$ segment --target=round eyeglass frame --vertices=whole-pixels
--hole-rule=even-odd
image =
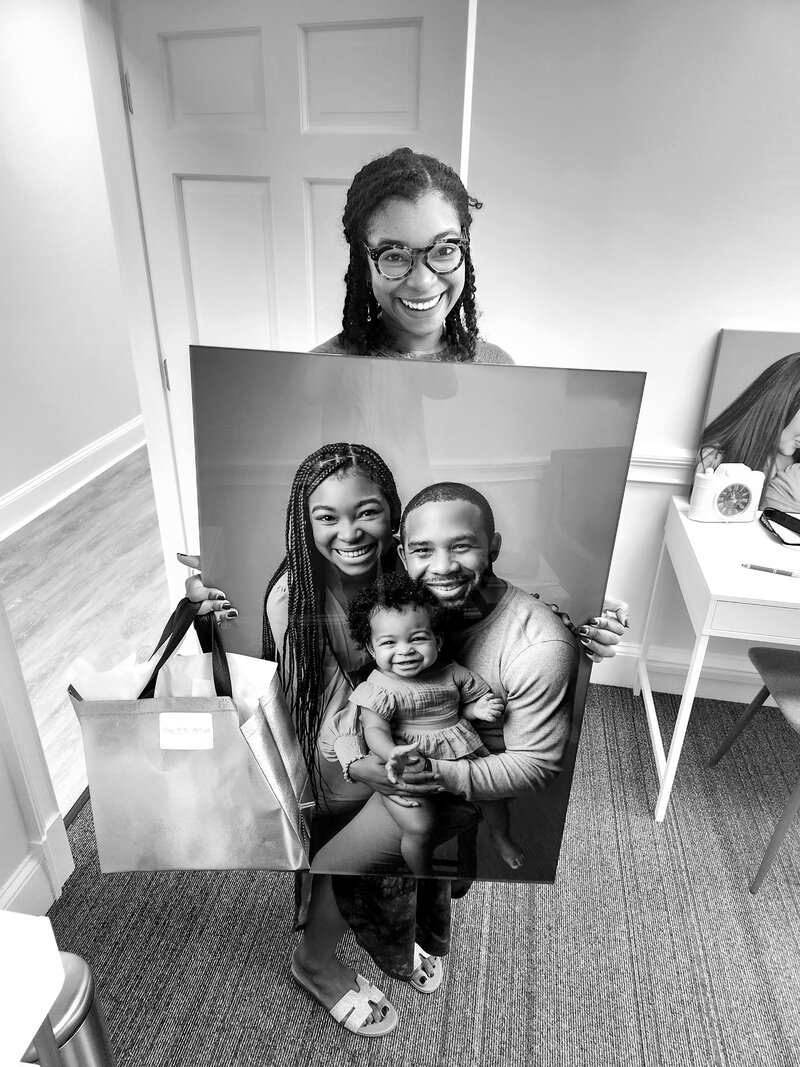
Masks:
[[[462,231],[462,236],[458,238],[441,239],[424,248],[414,248],[397,243],[385,243],[373,248],[364,244],[365,250],[374,263],[379,274],[388,280],[399,281],[409,276],[414,269],[418,256],[422,256],[423,264],[436,275],[446,275],[452,273],[460,268],[464,261],[468,247],[468,238],[466,231]],[[412,257],[408,268],[403,274],[389,275],[382,270],[380,264],[380,258],[384,253],[398,249],[407,253]],[[429,263],[429,255],[436,248],[443,245],[458,247],[461,253],[461,257],[456,265],[444,270],[438,270]]]

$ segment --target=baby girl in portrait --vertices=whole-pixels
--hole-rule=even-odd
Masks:
[[[352,600],[347,614],[352,638],[375,659],[376,668],[349,698],[359,707],[365,739],[369,750],[387,762],[387,773],[392,782],[402,778],[404,768],[421,759],[473,759],[490,754],[469,721],[496,722],[503,714],[504,702],[493,695],[486,681],[453,661],[437,662],[443,639],[438,631],[436,602],[420,583],[399,572],[380,577]],[[414,875],[432,875],[436,806],[435,798],[419,797],[412,807],[398,797],[383,795],[382,801],[402,832],[401,849],[404,860]],[[495,847],[511,869],[518,869],[525,860],[520,848],[510,836],[508,802],[500,800],[480,804]]]

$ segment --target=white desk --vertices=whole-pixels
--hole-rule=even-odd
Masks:
[[[702,523],[688,520],[688,501],[674,496],[670,501],[665,531],[638,661],[634,693],[641,691],[660,784],[654,819],[660,822],[664,819],[709,639],[713,637],[733,638],[753,644],[800,645],[800,578],[785,577],[742,568],[744,562],[800,572],[800,550],[779,545],[758,523]],[[657,721],[646,664],[651,626],[666,554],[669,555],[696,636],[677,718],[667,757]]]

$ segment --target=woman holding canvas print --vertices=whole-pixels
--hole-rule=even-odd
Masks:
[[[515,742],[515,730],[524,738],[543,721],[508,710],[495,755],[472,761],[420,761],[418,772],[407,769],[399,783],[389,781],[383,760],[369,753],[351,711],[349,674],[366,663],[369,654],[356,648],[346,627],[346,604],[379,573],[393,569],[400,505],[391,473],[371,448],[330,445],[306,459],[296,474],[287,515],[287,557],[268,590],[265,647],[277,654],[307,760],[321,771],[316,786],[320,809],[349,819],[316,855],[314,865],[324,871],[326,857],[335,854],[345,870],[361,870],[390,845],[391,859],[399,855],[399,829],[386,813],[380,794],[406,799],[442,792],[451,816],[441,828],[444,840],[473,820],[453,794],[494,797],[514,794],[508,783],[546,784],[557,772],[565,738],[561,729],[545,759]],[[510,364],[507,353],[477,337],[474,273],[468,244],[472,209],[478,207],[453,170],[435,159],[401,148],[362,167],[350,186],[342,224],[350,248],[342,333],[316,350],[326,353]],[[450,883],[446,880],[315,875],[303,938],[293,957],[292,974],[343,1026],[365,1037],[379,1037],[397,1025],[397,1013],[381,993],[339,960],[335,949],[348,924],[382,969],[422,992],[433,992],[442,981],[441,959],[449,947]],[[573,636],[551,609],[499,579],[492,570],[501,545],[487,502],[468,487],[444,485],[424,490],[406,507],[404,561],[411,576],[422,580],[460,623],[456,656],[499,691],[500,648],[509,641],[506,620],[512,617],[550,634],[560,670],[574,654]],[[602,616],[579,629],[581,643],[592,658],[613,655],[628,607],[616,601]],[[520,648],[521,676],[504,680],[523,689],[531,708],[547,693],[549,670],[525,665],[530,648]],[[187,593],[223,618],[236,609],[220,608],[221,591],[205,589],[197,576],[187,581]],[[461,557],[443,574],[437,561],[456,550]],[[439,543],[454,529],[466,530],[466,542]]]
[[[715,469],[722,463],[742,463],[754,470],[764,472],[766,477],[761,506],[792,512],[800,512],[800,351],[779,359],[760,374],[747,389],[704,429],[700,444],[696,471],[703,472]]]

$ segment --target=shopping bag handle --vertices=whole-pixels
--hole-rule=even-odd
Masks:
[[[184,597],[178,604],[169,619],[156,645],[156,651],[166,644],[158,661],[148,681],[139,695],[139,699],[153,698],[158,674],[161,669],[178,648],[191,627],[194,624],[202,650],[212,654],[212,671],[216,695],[224,697],[232,697],[232,691],[229,668],[219,629],[213,612],[203,616],[198,616],[200,604]]]
[[[177,649],[190,629],[199,609],[199,604],[193,603],[187,598],[183,598],[178,604],[167,622],[156,644],[151,659],[155,656],[157,651],[164,646],[162,653],[148,681],[139,695],[139,699],[153,698],[157,678],[160,670]]]
[[[191,601],[187,598],[183,598],[179,602],[165,625],[164,629],[156,643],[151,659],[166,641],[170,639],[171,651],[165,654],[159,668],[174,651],[185,636],[197,616],[200,604]]]
[[[232,687],[230,671],[219,625],[213,611],[201,616],[197,615],[194,620],[194,627],[203,653],[211,653],[212,672],[216,696],[223,696],[232,697]]]

